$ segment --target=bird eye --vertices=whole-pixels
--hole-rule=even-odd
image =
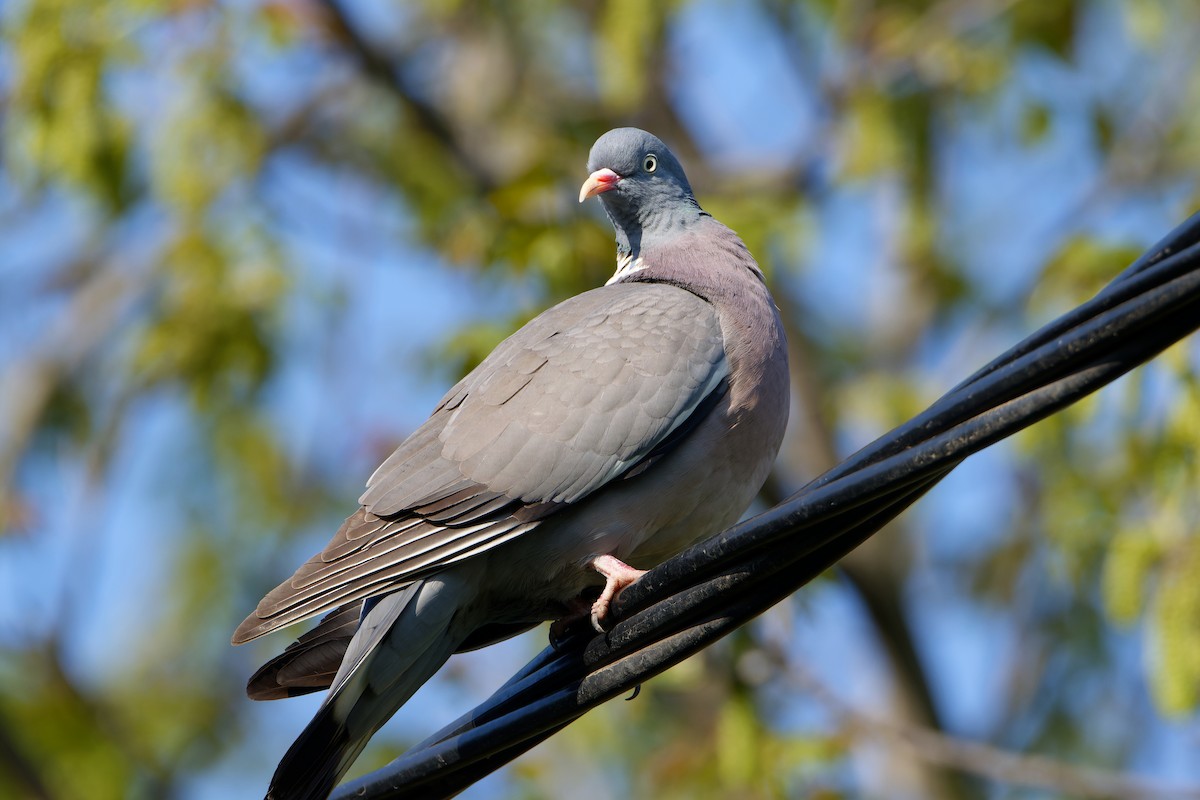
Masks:
[[[657,157],[653,154],[647,154],[643,163],[643,168],[645,172],[650,173],[655,172],[657,165]]]

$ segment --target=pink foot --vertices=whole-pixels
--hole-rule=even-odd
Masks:
[[[628,565],[611,555],[602,555],[595,558],[590,566],[606,578],[606,584],[601,594],[591,607],[591,622],[597,632],[604,632],[603,624],[608,614],[610,604],[622,590],[633,583],[645,574],[645,570],[639,570]]]

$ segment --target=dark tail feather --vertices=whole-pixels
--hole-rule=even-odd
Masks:
[[[340,776],[340,766],[346,759],[350,748],[354,745],[346,728],[334,718],[333,704],[325,704],[317,713],[282,758],[271,781],[265,800],[327,800]]]
[[[349,644],[325,702],[278,764],[265,800],[325,800],[373,735],[411,695],[439,669],[465,638],[462,628],[452,625],[461,606],[473,598],[473,573],[441,575],[437,580],[415,582],[401,590],[366,602],[362,621]],[[475,626],[459,620],[468,630]]]

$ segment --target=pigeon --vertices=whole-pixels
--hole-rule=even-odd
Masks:
[[[257,700],[287,697],[330,687],[320,710],[283,757],[270,784],[267,800],[316,800],[327,797],[377,730],[455,653],[492,644],[550,620],[588,620],[602,630],[614,597],[648,568],[736,522],[760,491],[778,451],[789,412],[786,336],[763,274],[740,237],[700,208],[679,161],[657,136],[635,128],[618,128],[600,136],[591,150],[579,201],[597,196],[616,232],[616,271],[606,284],[561,302],[517,330],[443,397],[431,416],[373,472],[355,510],[324,548],[264,598],[232,635],[237,645],[313,616],[325,615],[321,622],[253,675],[247,691]]]

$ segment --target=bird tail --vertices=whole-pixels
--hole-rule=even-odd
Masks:
[[[265,800],[325,800],[373,735],[456,650],[463,636],[453,630],[456,613],[465,601],[459,583],[435,578],[417,582],[365,605],[362,621],[352,640],[324,703],[281,760],[273,777]]]

